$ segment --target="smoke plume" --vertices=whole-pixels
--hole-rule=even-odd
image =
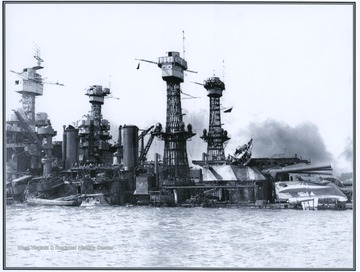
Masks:
[[[342,174],[342,173],[349,172],[351,173],[353,170],[353,140],[349,137],[346,141],[344,150],[343,150],[337,158],[335,165],[336,171],[335,171],[338,176]]]
[[[194,160],[202,160],[202,153],[207,153],[207,144],[199,137],[203,135],[203,129],[208,129],[209,124],[208,123],[208,116],[209,114],[208,110],[201,110],[198,112],[189,112],[185,110],[186,115],[184,119],[185,123],[189,123],[191,124],[196,135],[187,142],[187,146],[189,161]]]
[[[341,153],[339,157],[344,159],[349,162],[352,162],[353,158],[353,143],[352,139],[348,138],[347,137],[346,144],[346,145],[343,152]]]
[[[320,164],[324,163],[329,164],[332,160],[332,155],[328,152],[321,136],[319,133],[317,126],[310,122],[306,122],[294,127],[292,127],[284,123],[269,119],[261,123],[250,123],[245,131],[241,132],[243,136],[247,136],[249,138],[253,138],[253,157],[269,157],[275,154],[283,154],[289,156],[293,156],[296,154],[304,159],[310,160],[312,164]]]

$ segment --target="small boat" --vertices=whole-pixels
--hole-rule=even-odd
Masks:
[[[79,198],[69,199],[64,199],[60,198],[56,199],[47,199],[33,198],[29,198],[27,200],[27,205],[38,206],[80,206],[82,202]]]
[[[285,182],[275,182],[275,190],[277,198],[280,202],[287,202],[292,205],[296,206],[297,205],[301,206],[305,210],[312,210],[323,207],[331,205],[335,208],[343,209],[348,199],[341,191],[337,186],[329,182],[320,183],[316,182],[304,181],[300,182],[289,181]]]
[[[81,205],[82,207],[85,206],[83,207],[88,206],[92,206],[99,205],[101,204],[99,199],[90,198],[87,198],[83,201],[82,201]]]
[[[104,196],[102,193],[98,193],[96,194],[85,194],[79,195],[79,199],[80,197],[82,200],[81,206],[84,207],[92,206],[105,205],[110,205],[105,201]]]

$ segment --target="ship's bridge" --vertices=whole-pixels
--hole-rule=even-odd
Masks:
[[[158,66],[162,69],[162,78],[166,81],[174,80],[178,80],[181,82],[185,81],[184,80],[184,75],[183,71],[188,69],[187,68],[187,62],[183,59],[181,58],[179,53],[175,52],[171,51],[173,52],[168,52],[168,55],[164,57],[160,57],[158,62]]]

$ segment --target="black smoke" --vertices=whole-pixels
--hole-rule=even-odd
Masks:
[[[316,125],[310,122],[305,122],[294,127],[292,127],[282,122],[269,119],[260,123],[250,123],[246,129],[240,132],[244,137],[253,138],[253,157],[270,157],[276,154],[283,154],[287,156],[293,156],[296,154],[304,159],[310,160],[312,164],[317,164],[330,163],[333,159],[331,154],[327,149]]]

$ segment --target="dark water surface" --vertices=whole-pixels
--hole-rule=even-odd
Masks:
[[[101,206],[79,207],[30,207],[26,205],[11,205],[6,208],[6,226],[5,233],[6,251],[5,255],[6,267],[107,267],[124,268],[128,267],[149,268],[299,268],[353,268],[353,210],[339,211],[320,211],[278,210],[242,208],[223,209],[191,208],[120,207]]]

